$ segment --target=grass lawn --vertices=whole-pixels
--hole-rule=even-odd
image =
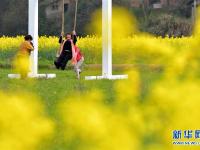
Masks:
[[[87,69],[82,73],[82,78],[79,80],[76,79],[75,73],[71,70],[59,71],[61,70],[49,69],[50,70],[44,69],[40,70],[40,73],[56,73],[57,77],[54,79],[28,79],[24,80],[14,79],[8,79],[7,76],[11,71],[10,69],[0,69],[0,91],[13,93],[16,92],[24,92],[33,94],[39,97],[43,102],[45,106],[47,114],[54,120],[59,124],[59,118],[56,113],[56,108],[58,103],[65,98],[70,97],[73,93],[78,92],[85,93],[90,92],[95,89],[101,90],[105,97],[105,102],[108,106],[111,106],[115,99],[115,95],[114,84],[118,81],[104,80],[85,81],[83,76],[90,75],[101,75],[101,69],[94,70],[96,69],[91,70]],[[145,96],[149,89],[150,85],[156,81],[160,75],[160,72],[156,71],[153,71],[149,69],[141,69],[141,76],[143,81],[142,90],[141,96]],[[54,139],[52,139],[48,142],[43,143],[50,143],[41,147],[41,150],[64,150],[66,146],[63,138],[62,131],[57,126],[57,132]],[[115,74],[122,74],[123,71],[118,70],[113,72]],[[73,146],[69,149],[73,150]]]
[[[25,92],[34,94],[38,96],[42,99],[47,107],[47,112],[51,114],[53,113],[55,107],[59,100],[62,100],[70,96],[74,93],[78,92],[85,93],[95,89],[101,90],[106,96],[106,102],[111,104],[114,98],[115,94],[113,84],[117,81],[107,80],[96,80],[88,81],[84,80],[84,77],[90,75],[101,75],[101,69],[92,69],[83,71],[81,75],[81,79],[79,80],[76,79],[76,76],[73,70],[67,70],[63,71],[54,69],[44,69],[40,70],[40,73],[54,73],[58,76],[53,79],[34,79],[36,80],[30,79],[23,80],[15,79],[10,79],[6,76],[13,71],[9,69],[0,69],[0,91],[11,92],[11,93],[16,92]],[[156,80],[158,79],[162,72],[156,70],[144,69],[140,68],[141,72],[142,83],[143,92],[140,94],[145,95],[148,90],[150,85]],[[116,70],[118,71],[114,71],[114,74],[123,74],[124,71],[120,70]]]
[[[76,79],[76,76],[73,70],[66,70],[64,71],[52,69],[53,70],[40,70],[40,73],[54,73],[58,76],[54,79],[35,79],[37,80],[29,79],[24,80],[14,79],[8,79],[7,76],[11,71],[10,69],[1,69],[0,72],[0,88],[1,92],[2,90],[6,92],[11,92],[15,91],[32,93],[40,97],[44,102],[48,108],[48,109],[51,113],[52,108],[56,105],[57,101],[66,98],[72,94],[76,92],[88,92],[93,89],[98,89],[102,90],[103,93],[107,94],[107,99],[108,101],[112,101],[112,96],[115,94],[109,89],[112,89],[112,86],[115,81],[101,80],[103,81],[86,81],[84,80],[84,76],[89,75],[100,75],[101,71],[100,70],[94,71],[86,71],[82,73],[82,78],[79,80]]]

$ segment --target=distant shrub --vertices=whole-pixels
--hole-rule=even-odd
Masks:
[[[192,31],[192,26],[191,22],[186,19],[176,17],[171,15],[165,14],[162,15],[156,18],[154,17],[150,18],[149,23],[147,29],[147,31],[153,34],[158,35],[163,37],[167,35],[170,37],[176,37],[187,36],[191,35]]]

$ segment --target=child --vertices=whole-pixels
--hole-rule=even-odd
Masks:
[[[76,73],[78,79],[80,79],[81,68],[84,61],[84,58],[79,48],[75,45],[74,44],[75,57],[72,58],[76,60],[73,60],[74,64],[74,69]]]
[[[15,69],[19,74],[20,72],[21,78],[26,78],[28,74],[30,67],[30,62],[29,58],[31,53],[34,49],[32,41],[33,39],[31,35],[26,35],[24,39],[25,41],[21,43],[20,47],[15,59],[14,64]]]
[[[72,64],[74,64],[74,69],[76,73],[78,79],[80,79],[81,68],[84,61],[84,58],[80,50],[76,44],[77,42],[77,36],[75,31],[72,31],[71,38],[72,36],[72,52],[73,56],[72,60]]]

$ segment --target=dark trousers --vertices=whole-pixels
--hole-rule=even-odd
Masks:
[[[72,59],[72,53],[64,51],[63,51],[59,57],[54,63],[57,69],[58,69],[62,68],[60,69],[65,70],[66,66],[68,62],[68,61]]]

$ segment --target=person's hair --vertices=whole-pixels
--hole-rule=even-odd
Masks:
[[[32,42],[33,38],[31,35],[26,35],[24,38],[26,41],[31,40]]]
[[[71,35],[71,33],[67,33],[66,36],[69,35]]]

